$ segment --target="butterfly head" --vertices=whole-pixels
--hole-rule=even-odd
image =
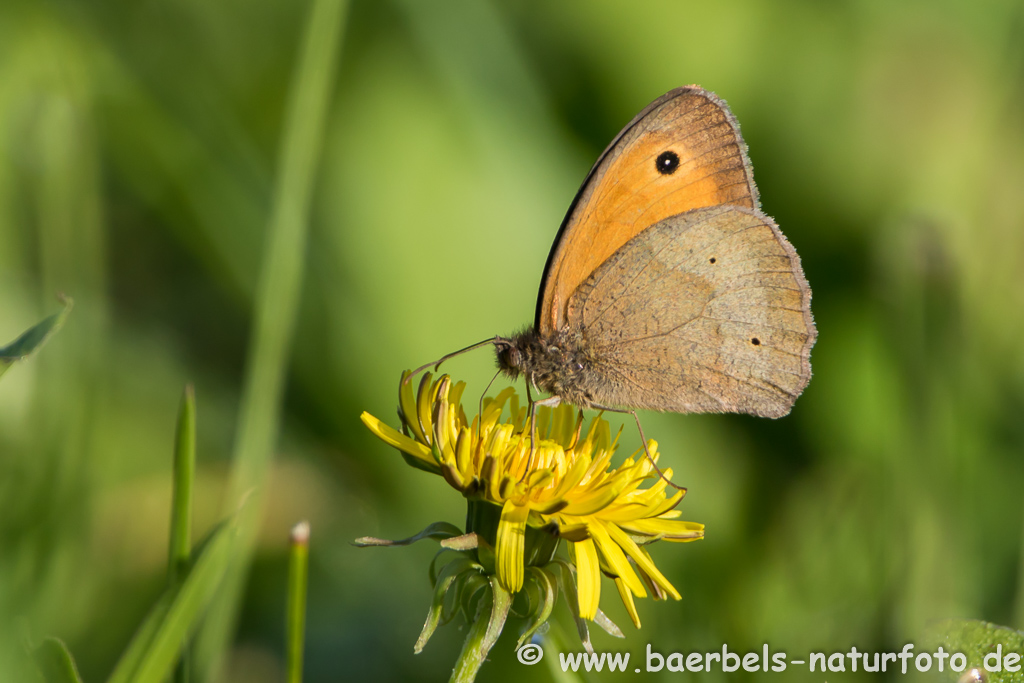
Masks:
[[[527,329],[508,338],[498,336],[493,342],[495,350],[497,364],[502,373],[510,379],[514,380],[527,371],[528,357],[531,355],[529,349],[531,345],[528,339],[531,335],[537,337],[532,328]]]

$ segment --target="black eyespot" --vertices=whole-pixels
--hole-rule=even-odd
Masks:
[[[679,157],[674,151],[665,151],[658,156],[656,160],[656,167],[659,173],[665,175],[669,175],[675,172],[679,166]]]
[[[717,260],[715,257],[711,257],[709,260],[710,265],[711,264],[715,264]]]
[[[756,337],[751,339],[751,343],[756,346],[760,345],[761,341]]]

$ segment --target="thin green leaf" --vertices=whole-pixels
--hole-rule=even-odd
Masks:
[[[4,374],[14,363],[27,357],[42,346],[64,323],[73,306],[72,299],[64,297],[63,302],[65,307],[62,311],[47,318],[28,330],[7,346],[0,347],[0,377]]]
[[[76,664],[70,652],[63,641],[54,637],[46,637],[34,651],[35,662],[46,683],[82,683]]]
[[[182,397],[176,430],[173,466],[173,490],[168,565],[169,585],[174,585],[182,573],[187,570],[191,555],[191,530],[193,490],[196,454],[196,410],[194,388],[187,384]],[[182,647],[182,653],[174,673],[174,683],[188,683],[190,667],[189,645],[186,641]]]
[[[189,384],[185,389],[181,401],[176,429],[173,468],[172,510],[169,553],[169,579],[173,583],[182,571],[187,568],[191,553],[191,530],[193,487],[195,468],[196,411],[194,389]]]

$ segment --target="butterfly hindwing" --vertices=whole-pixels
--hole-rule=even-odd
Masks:
[[[810,312],[810,293],[797,254],[772,220],[758,210],[728,205],[694,210],[664,220],[639,233],[608,258],[572,295],[567,308],[566,325],[587,350],[591,379],[589,391],[595,403],[680,412],[741,412],[773,417],[786,414],[810,378],[809,352],[816,335]]]

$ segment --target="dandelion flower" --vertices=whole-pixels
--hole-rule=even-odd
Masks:
[[[587,646],[585,620],[595,621],[609,630],[618,631],[599,610],[602,574],[611,577],[634,625],[641,626],[633,598],[680,598],[679,592],[655,565],[645,546],[656,541],[685,542],[703,538],[703,524],[680,520],[676,509],[685,491],[666,492],[672,469],[666,468],[661,479],[642,448],[615,468],[611,462],[620,439],[612,438],[607,421],[596,416],[584,430],[583,417],[567,405],[536,409],[536,444],[527,410],[511,387],[484,401],[481,414],[469,421],[460,401],[466,384],[453,382],[446,374],[434,380],[427,373],[416,389],[405,373],[399,388],[399,431],[365,412],[361,419],[375,435],[400,451],[410,465],[440,475],[468,500],[466,534],[451,525],[433,525],[420,534],[399,543],[360,538],[359,545],[405,544],[426,537],[443,538],[445,548],[473,553],[456,567],[439,571],[435,582],[448,582],[432,610],[440,619],[445,592],[460,580],[493,586],[487,618],[492,623],[496,606],[522,591],[528,578],[542,598],[521,643],[550,616],[551,588],[560,587],[572,607]],[[554,557],[561,540],[567,543],[571,562]],[[646,444],[653,460],[659,457],[656,441]],[[464,608],[468,620],[483,618]]]

